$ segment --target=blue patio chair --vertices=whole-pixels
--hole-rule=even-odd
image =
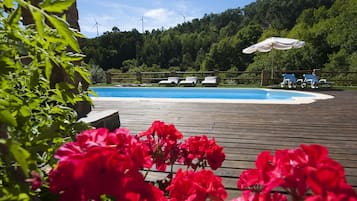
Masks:
[[[313,74],[305,74],[303,75],[304,79],[303,84],[304,82],[304,87],[309,86],[311,86],[311,88],[318,88],[319,82],[319,80],[317,76]]]
[[[282,74],[283,77],[283,81],[281,83],[281,88],[287,87],[290,88],[296,88],[297,85],[301,79],[298,80],[295,76],[295,74],[291,73],[292,74],[288,73],[285,73],[287,74]]]
[[[313,74],[304,74],[303,87],[311,86],[311,88],[319,88],[319,86],[323,86],[332,87],[330,86],[334,83],[329,81],[328,81],[325,79],[319,79],[319,77],[317,75]]]

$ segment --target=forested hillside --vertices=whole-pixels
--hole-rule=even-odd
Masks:
[[[289,37],[303,40],[306,44],[304,48],[285,51],[275,51],[275,67],[282,70],[298,70],[319,68],[331,71],[357,71],[357,0],[259,0],[242,8],[233,8],[219,14],[207,14],[200,19],[194,19],[167,30],[153,30],[143,34],[134,29],[128,32],[123,32],[114,26],[112,31],[95,38],[82,40],[82,49],[87,56],[85,62],[99,66],[105,70],[115,68],[123,72],[132,71],[148,71],[173,70],[188,71],[211,70],[261,70],[271,65],[271,53],[260,53],[248,55],[242,53],[242,49],[259,41],[271,36]]]

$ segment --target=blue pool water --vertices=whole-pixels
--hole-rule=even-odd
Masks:
[[[227,99],[256,100],[287,100],[295,98],[314,97],[314,95],[306,93],[302,93],[295,91],[276,90],[272,90],[252,88],[166,88],[144,87],[93,87],[92,90],[95,91],[98,97],[115,97],[138,98],[167,98],[190,99]]]

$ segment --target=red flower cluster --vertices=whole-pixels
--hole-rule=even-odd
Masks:
[[[163,122],[155,121],[147,131],[143,132],[136,136],[129,135],[129,130],[121,128],[111,132],[104,128],[93,130],[88,130],[83,132],[77,136],[77,141],[64,144],[56,151],[55,156],[59,161],[58,166],[51,171],[49,176],[50,186],[50,190],[61,195],[61,200],[99,200],[103,194],[115,198],[116,200],[135,201],[145,200],[146,201],[167,200],[162,191],[154,186],[145,182],[145,178],[140,171],[144,168],[150,169],[154,162],[157,169],[161,171],[165,171],[167,165],[172,165],[180,160],[192,162],[195,158],[201,161],[208,161],[208,164],[214,169],[220,167],[225,157],[223,152],[223,148],[217,145],[214,139],[210,140],[205,136],[193,138],[190,138],[184,143],[177,141],[183,138],[182,133],[177,130],[174,125],[167,125]],[[173,193],[171,200],[183,200],[174,196],[176,192],[181,192],[180,179],[187,178],[192,178],[186,182],[194,181],[186,194],[193,193],[190,197],[197,201],[205,201],[208,197],[214,200],[223,200],[227,195],[219,177],[214,176],[213,172],[209,171],[193,172],[184,173],[181,170],[174,179],[176,181],[170,185],[173,173],[168,179],[169,191]],[[190,156],[190,159],[184,158]],[[184,157],[181,153],[185,153]]]
[[[198,167],[203,168],[207,167],[207,162],[211,169],[215,170],[220,167],[225,159],[225,155],[223,151],[223,147],[217,145],[214,138],[210,140],[204,135],[202,136],[194,136],[187,139],[180,147],[182,157],[181,159],[185,165],[194,169],[195,171]]]
[[[346,183],[344,169],[339,163],[328,157],[328,150],[324,147],[320,145],[301,145],[300,148],[285,150],[277,150],[274,156],[267,151],[263,152],[257,157],[255,169],[250,169],[245,171],[241,174],[237,184],[239,189],[245,190],[240,198],[235,199],[235,201],[287,201],[287,196],[277,193],[271,194],[272,190],[281,187],[290,195],[293,201],[303,200],[312,201],[357,201],[357,196],[353,188]]]
[[[208,200],[217,201],[222,201],[228,196],[223,185],[222,186],[221,178],[215,176],[213,172],[209,170],[202,170],[197,172],[189,171],[182,171],[180,168],[177,173],[175,178],[173,179],[171,185],[166,189],[169,191],[170,201],[204,201]]]
[[[204,168],[208,165],[214,170],[220,167],[225,159],[225,155],[223,151],[223,147],[217,145],[214,138],[209,140],[206,135],[190,137],[182,143],[182,142],[177,141],[183,138],[182,133],[177,130],[174,125],[167,125],[163,122],[159,121],[155,121],[147,131],[143,132],[137,136],[140,139],[149,147],[157,170],[162,171],[166,170],[167,165],[172,165],[176,162],[182,162],[189,167],[193,168],[195,170],[199,167]]]
[[[173,165],[178,158],[179,154],[178,144],[178,140],[183,138],[183,134],[175,128],[173,124],[167,125],[163,122],[159,121],[154,121],[151,127],[146,131],[138,135],[138,138],[141,139],[145,138],[143,141],[149,148],[155,164],[157,170],[161,171],[165,171],[167,165]]]
[[[50,191],[61,194],[61,200],[71,201],[72,200],[100,200],[101,195],[105,195],[113,197],[117,200],[133,201],[146,200],[166,200],[161,191],[152,185],[144,181],[144,176],[138,171],[144,167],[151,167],[152,163],[148,148],[139,141],[130,135],[128,130],[124,129],[118,129],[113,132],[108,132],[108,130],[102,129],[91,130],[85,131],[77,136],[77,142],[70,142],[65,144],[56,151],[55,156],[59,161],[58,166],[50,172],[49,178],[50,184]]]

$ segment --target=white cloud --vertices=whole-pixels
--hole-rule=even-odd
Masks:
[[[144,13],[144,16],[147,17],[151,18],[155,20],[164,21],[169,18],[171,18],[175,16],[175,13],[166,9],[162,8],[157,8],[159,9],[153,9],[149,10]]]
[[[157,9],[153,9],[147,10],[144,14],[144,29],[150,31],[154,29],[163,29],[161,28],[167,29],[175,26],[180,23],[184,22],[184,16],[180,13],[178,13],[174,11],[162,8],[155,8]]]

